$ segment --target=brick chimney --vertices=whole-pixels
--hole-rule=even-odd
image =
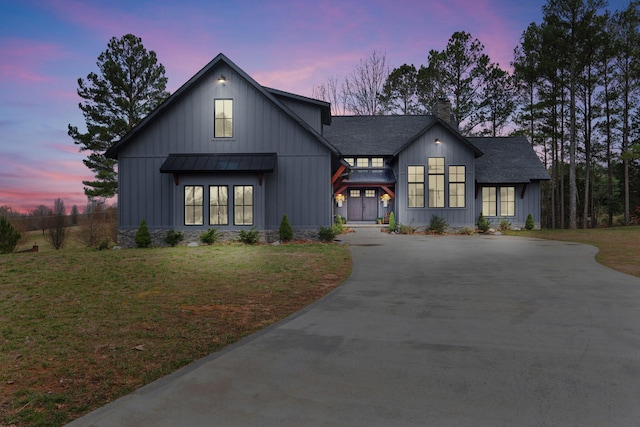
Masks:
[[[432,110],[432,115],[436,116],[445,122],[451,125],[454,125],[454,122],[451,110],[451,102],[445,97],[440,97],[436,102]]]

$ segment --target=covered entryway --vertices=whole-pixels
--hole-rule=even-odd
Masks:
[[[377,201],[378,201],[376,189],[350,189],[348,193],[347,210],[347,218],[351,221],[375,221],[378,215],[378,210]]]

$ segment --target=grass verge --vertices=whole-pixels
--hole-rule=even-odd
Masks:
[[[0,421],[0,425],[31,426],[53,426],[62,425],[121,396],[294,313],[327,293],[348,277],[351,270],[350,257],[346,246],[309,243],[274,246],[241,244],[112,251],[95,251],[77,248],[0,256]]]
[[[509,232],[507,234],[513,235],[563,241],[577,242],[596,246],[599,250],[595,258],[599,263],[616,270],[635,276],[640,278],[640,226],[610,228],[567,230],[552,230],[548,229],[527,231]]]

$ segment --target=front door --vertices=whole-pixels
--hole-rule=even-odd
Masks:
[[[374,221],[377,216],[377,195],[375,189],[351,189],[349,192],[349,196],[347,212],[347,219],[350,221]]]

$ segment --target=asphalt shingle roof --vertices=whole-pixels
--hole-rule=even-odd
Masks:
[[[550,179],[549,175],[526,137],[472,137],[467,139],[485,154],[476,159],[476,182],[481,183],[527,183],[531,181]]]

